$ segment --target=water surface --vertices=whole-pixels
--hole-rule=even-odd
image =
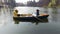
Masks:
[[[43,22],[38,22],[38,25],[37,22],[21,22],[20,20],[17,24],[13,19],[13,9],[11,8],[0,8],[0,34],[60,34],[60,8],[55,9],[51,8],[47,8],[35,7],[19,7],[19,9],[17,8],[21,13],[35,13],[36,9],[39,9],[40,11],[40,15],[41,13],[45,13],[49,14],[48,21],[49,22],[45,22],[41,23]]]

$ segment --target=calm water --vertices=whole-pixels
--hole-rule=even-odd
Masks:
[[[41,8],[37,7],[18,7],[20,8],[16,8],[20,11],[21,11],[21,13],[35,13],[36,9],[39,9],[40,11],[40,13],[45,13],[49,14],[48,21],[49,22],[45,22],[41,23],[43,22],[38,22],[38,25],[37,22],[20,22],[22,21],[17,22],[13,20],[13,9],[11,8],[0,8],[0,34],[60,34],[60,9],[58,7],[57,9],[49,8],[45,9],[47,8],[43,8],[39,7]],[[33,11],[34,11],[35,12],[33,12]]]

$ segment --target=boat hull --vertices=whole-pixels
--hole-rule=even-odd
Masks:
[[[47,16],[42,16],[34,17],[36,16],[28,17],[13,17],[14,20],[26,21],[42,21],[46,19],[48,19],[46,18],[50,15],[45,15]]]

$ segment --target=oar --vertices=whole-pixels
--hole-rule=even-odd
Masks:
[[[43,22],[44,20],[41,19],[35,16],[32,17],[34,17],[38,20]]]

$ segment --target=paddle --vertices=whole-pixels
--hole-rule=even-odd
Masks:
[[[38,20],[43,22],[44,20],[41,19],[35,16],[32,17],[34,17]]]
[[[43,20],[39,18],[34,14],[32,14],[33,16],[34,17],[38,20],[43,22]]]

